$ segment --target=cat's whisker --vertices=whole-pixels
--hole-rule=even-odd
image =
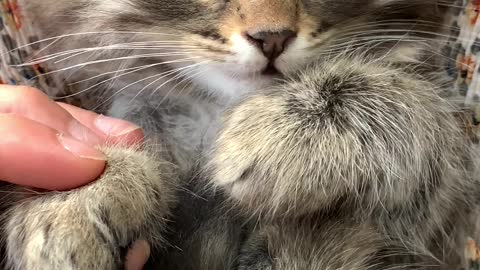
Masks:
[[[179,68],[172,70],[170,70],[141,79],[133,82],[123,87],[117,91],[108,98],[103,102],[99,104],[96,108],[97,108],[102,105],[103,105],[122,92],[130,87],[134,85],[150,79],[156,78],[160,76],[162,78],[166,77],[172,74],[177,73],[185,69],[189,69],[193,66],[195,66],[199,63],[193,64],[185,67]]]
[[[130,103],[134,101],[137,97],[141,95],[145,90],[146,89],[155,83],[169,75],[179,71],[191,69],[191,68],[205,64],[211,61],[206,60],[208,61],[205,61],[194,64],[184,67],[175,69],[174,72],[166,74],[167,75],[158,78],[151,82],[145,86],[134,96],[130,102]]]
[[[188,79],[186,84],[184,86],[179,92],[179,95],[182,95],[185,89],[193,84],[194,79],[198,78],[198,77],[207,72],[204,70],[200,69],[199,71],[193,74],[185,74],[185,77]]]
[[[429,31],[426,31],[414,29],[409,30],[401,29],[371,29],[373,30],[354,32],[356,33],[349,33],[347,34],[349,35],[344,38],[349,37],[349,38],[354,37],[358,37],[367,36],[372,34],[383,33],[396,33],[415,34],[419,34],[432,35],[431,40],[437,40],[442,41],[437,38],[444,38],[448,40],[452,38],[451,35],[437,33]]]
[[[135,70],[140,69],[138,68],[150,67],[158,65],[158,63],[153,64],[145,65],[138,66],[112,71],[107,72],[96,75],[85,79],[70,83],[67,85],[71,86],[89,81],[112,74],[115,74],[121,72]]]
[[[387,26],[412,26],[416,27],[423,26],[432,26],[450,29],[460,30],[460,28],[452,25],[447,25],[443,23],[422,20],[418,20],[404,19],[403,20],[397,19],[391,20],[381,20],[363,24],[359,25],[354,25],[348,24],[343,27],[340,26],[338,31],[345,31],[358,30],[376,28],[381,28]]]
[[[354,31],[345,31],[342,33],[338,33],[338,34],[333,41],[337,43],[345,41],[345,40],[349,42],[355,39],[362,37],[368,37],[372,38],[372,34],[385,33],[400,33],[409,34],[411,38],[420,38],[414,35],[416,34],[420,34],[424,36],[420,37],[423,39],[429,39],[433,41],[441,42],[442,40],[445,42],[451,41],[451,35],[443,34],[425,30],[413,29],[394,28],[388,29],[375,29],[365,28],[363,29],[359,27],[360,30]],[[374,38],[382,38],[382,36],[375,35]]]
[[[359,40],[374,39],[380,40],[384,38],[393,38],[397,37],[400,38],[406,36],[417,41],[427,41],[446,42],[450,42],[454,41],[450,35],[434,33],[434,32],[416,30],[388,29],[389,30],[384,30],[360,31],[356,33],[350,33],[339,38],[335,40],[336,42],[345,40],[349,41],[347,43],[356,41],[355,39]],[[397,35],[399,36],[391,35],[372,35],[379,33],[396,33],[394,32],[402,33],[406,33],[403,35]],[[467,38],[456,37],[455,40],[462,41],[468,41]],[[419,37],[411,34],[418,34],[431,35],[431,37],[425,36]],[[474,41],[474,44],[478,44],[478,41]],[[341,46],[341,42],[340,44],[334,44],[337,46]]]
[[[351,42],[351,44],[354,44],[357,49],[365,49],[365,45],[378,43],[379,45],[386,42],[396,41],[398,39],[394,38],[396,39],[390,37],[385,39],[384,36],[374,36],[367,39],[362,39],[367,41],[362,42],[354,43],[356,42]],[[427,48],[427,42],[429,41],[436,40],[434,39],[415,39],[413,40],[405,38],[401,39],[399,35],[398,43],[399,42],[414,42],[418,43],[422,42]],[[457,59],[442,54],[434,50],[431,50],[432,53],[437,55],[438,56],[448,59],[452,61],[457,62]],[[340,47],[340,48],[333,49],[322,51],[322,53],[343,51],[345,48]],[[463,63],[456,63],[458,64],[468,68],[468,65]],[[411,37],[409,36],[403,36],[406,37]]]
[[[342,38],[335,40],[336,44],[326,44],[325,47],[327,49],[342,48],[348,45],[357,44],[361,42],[368,41],[376,41],[380,42],[391,41],[416,42],[436,41],[439,39],[435,39],[426,37],[418,37],[404,34],[406,35],[382,35],[360,36],[359,35],[352,37],[346,38]],[[340,43],[339,42],[344,40],[348,40],[346,42]],[[313,47],[321,46],[322,44],[318,45],[314,45]]]
[[[59,60],[57,60],[52,63],[57,64],[68,60],[85,54],[91,52],[89,51],[83,51],[70,55],[66,57]],[[44,63],[49,61],[54,59],[52,58],[50,58],[50,59],[42,61],[39,63]]]
[[[10,53],[24,48],[34,46],[46,42],[54,41],[58,41],[65,38],[82,36],[93,35],[136,35],[134,34],[142,35],[165,36],[180,37],[184,37],[180,34],[164,33],[155,32],[127,31],[94,31],[88,32],[69,33],[46,38],[29,43],[19,46],[11,50],[7,53]]]
[[[165,56],[190,56],[190,53],[186,52],[183,52],[179,53],[162,53],[146,54],[136,55],[121,57],[105,59],[95,60],[93,61],[76,64],[63,68],[43,73],[32,78],[34,79],[43,76],[45,76],[74,69],[77,68],[82,68],[88,66],[97,64],[108,63],[116,61],[126,60],[130,60],[146,58],[151,58]],[[197,57],[195,58],[199,58],[201,57]]]
[[[176,46],[164,46],[166,47],[148,48],[121,48],[105,49],[102,51],[113,50],[127,50],[131,51],[146,50],[152,50],[159,51],[159,49],[167,49],[165,48],[175,49],[175,51],[163,50],[161,50],[163,54],[167,55],[176,55],[176,53],[192,53],[204,51],[206,50],[199,48],[198,49],[194,48],[184,48]],[[56,61],[53,63],[57,64],[59,63],[86,53],[93,52],[90,50],[82,52],[81,52]],[[187,50],[177,51],[179,50],[177,49],[189,49]],[[158,55],[161,56],[163,55]]]
[[[154,89],[150,95],[150,96],[154,96],[162,87],[175,80],[179,78],[183,75],[185,71],[181,70],[183,71],[174,76],[170,78]],[[160,101],[157,107],[161,105],[174,89],[173,86],[164,96]],[[186,72],[187,72],[191,69],[187,69]]]
[[[15,67],[19,67],[37,64],[48,62],[60,57],[67,55],[66,57],[61,59],[54,62],[56,64],[81,55],[88,53],[98,52],[103,53],[107,51],[120,50],[127,50],[131,51],[142,50],[156,50],[168,48],[169,49],[175,49],[174,51],[162,50],[162,53],[185,53],[189,52],[192,53],[197,52],[204,51],[204,49],[198,48],[184,48],[189,50],[183,50],[179,51],[178,49],[182,49],[182,47],[174,46],[170,46],[172,47],[144,48],[101,48],[92,50],[92,49],[71,50],[71,51],[59,53],[54,55],[45,56],[42,58],[33,59],[20,65],[13,66]]]
[[[447,0],[439,0],[437,3],[439,6],[455,8],[461,9],[465,9],[465,6],[452,4],[451,1]]]
[[[325,46],[319,53],[319,54],[323,55],[328,53],[332,53],[347,52],[348,50],[352,50],[354,48],[364,48],[365,46],[366,45],[374,43],[390,42],[394,42],[399,40],[399,38],[385,38],[381,40],[379,39],[370,39],[356,40],[352,40],[340,44],[330,45]],[[403,42],[419,42],[419,40],[417,39],[402,39]]]
[[[175,60],[156,63],[154,64],[146,65],[139,67],[127,72],[107,79],[97,83],[87,88],[70,95],[59,97],[62,98],[69,98],[83,93],[96,87],[108,82],[115,80],[119,78],[127,75],[130,74],[153,67],[163,65],[175,63],[185,62],[190,61],[195,59],[197,58],[185,58],[183,59],[179,59]],[[149,79],[151,78],[147,77],[130,85],[128,85],[128,87],[132,85],[145,80]],[[156,74],[152,76],[151,77],[155,77],[159,75],[160,74]],[[93,79],[91,78],[85,80],[84,81]],[[81,83],[79,82],[75,82],[76,84]],[[166,72],[170,72],[172,71],[168,71]]]

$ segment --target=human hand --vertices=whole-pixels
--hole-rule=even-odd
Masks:
[[[73,106],[52,101],[44,94],[36,89],[20,86],[0,85],[0,169],[0,179],[15,184],[51,190],[66,190],[84,185],[97,178],[103,171],[105,164],[105,156],[93,147],[97,145],[104,145],[108,143],[131,145],[139,142],[143,139],[143,134],[140,128],[128,122],[99,115]]]
[[[142,142],[143,134],[140,128],[128,122],[103,116],[69,105],[52,101],[44,94],[38,90],[29,87],[0,85],[0,179],[14,184],[50,190],[67,190],[87,184],[97,178],[104,170],[106,157],[93,146],[113,144],[131,145]],[[126,270],[132,270],[141,269],[149,257],[149,245],[144,241],[137,241],[129,252],[126,258]]]

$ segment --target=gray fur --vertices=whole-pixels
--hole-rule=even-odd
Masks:
[[[43,1],[23,0],[45,36],[90,32],[61,38],[46,49],[44,54],[76,49],[83,53],[52,65],[59,71],[80,90],[88,89],[84,106],[135,122],[143,127],[149,140],[149,152],[139,149],[107,149],[109,167],[101,178],[88,186],[65,193],[48,193],[12,199],[3,217],[8,269],[114,269],[122,266],[122,250],[137,238],[146,238],[155,246],[148,267],[155,269],[343,269],[452,269],[459,261],[458,249],[478,202],[480,161],[477,150],[467,139],[453,115],[458,109],[440,96],[444,82],[438,79],[439,64],[444,60],[439,54],[446,6],[453,5],[447,1],[423,0],[303,0],[220,1],[212,0],[167,0],[160,3],[152,0],[102,0]],[[241,27],[265,31],[297,30],[297,39],[309,45],[302,47],[294,42],[276,62],[282,80],[249,73],[255,66],[238,58],[230,35],[236,23]],[[137,48],[111,48],[140,42],[159,54],[118,60],[118,57],[137,56],[147,53]],[[190,60],[174,64],[187,55],[210,61]],[[118,69],[153,66],[130,73]],[[199,66],[184,72],[177,70],[190,64]],[[50,64],[57,59],[40,59]],[[98,48],[90,53],[84,48]]]
[[[142,238],[154,244],[160,244],[164,241],[162,234],[165,230],[165,221],[170,208],[175,205],[174,192],[176,180],[175,168],[168,162],[159,160],[146,152],[142,152],[131,149],[112,148],[114,149],[102,149],[109,159],[109,164],[98,181],[79,190],[59,193],[33,194],[21,200],[5,214],[6,223],[4,230],[7,236],[7,269],[50,269],[118,269],[123,263],[121,248],[128,247],[133,239]],[[28,195],[28,190],[18,190],[22,192]]]

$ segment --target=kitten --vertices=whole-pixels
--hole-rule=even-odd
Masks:
[[[478,199],[479,179],[477,150],[466,138],[453,114],[458,109],[440,96],[444,82],[437,79],[443,59],[440,52],[448,6],[455,6],[454,1],[420,0],[163,0],[22,0],[44,37],[50,37],[41,56],[27,64],[45,62],[55,68],[86,100],[86,107],[135,122],[144,128],[148,141],[143,149],[105,148],[109,166],[99,180],[78,190],[11,197],[4,215],[4,231],[7,269],[116,269],[122,268],[124,251],[135,239],[146,239],[155,247],[148,269],[333,269],[452,268],[458,259],[455,250],[462,240],[456,238],[467,225]]]

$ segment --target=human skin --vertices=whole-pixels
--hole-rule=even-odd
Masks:
[[[89,183],[99,177],[104,169],[106,162],[105,155],[95,148],[99,146],[106,146],[110,144],[132,146],[143,141],[143,132],[139,127],[125,121],[104,116],[66,104],[55,102],[39,90],[23,86],[0,85],[0,179],[5,182],[42,189],[59,191],[73,189]],[[134,243],[126,258],[126,270],[141,270],[149,255],[149,245],[141,240]]]

